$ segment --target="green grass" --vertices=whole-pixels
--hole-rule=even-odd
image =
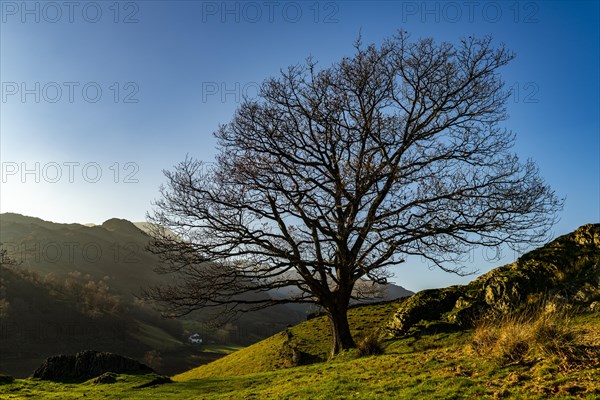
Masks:
[[[134,336],[143,343],[154,349],[161,351],[167,351],[180,348],[184,344],[163,330],[158,327],[150,325],[140,321],[138,321],[139,333]]]
[[[556,398],[579,398],[600,399],[600,369],[594,363],[565,366],[561,361],[551,357],[538,359],[531,362],[500,367],[492,360],[478,355],[472,348],[473,331],[453,331],[443,324],[430,323],[419,325],[418,335],[397,339],[387,338],[383,343],[385,355],[359,358],[355,350],[344,353],[332,360],[291,368],[282,368],[283,361],[277,348],[287,340],[287,335],[280,334],[211,363],[177,376],[176,382],[143,389],[134,388],[153,379],[153,375],[139,376],[120,375],[115,384],[99,385],[88,382],[77,385],[59,384],[26,379],[0,386],[0,399],[72,399],[77,398],[100,399],[328,399],[424,399],[519,398],[533,399]],[[325,318],[317,318],[291,328],[292,336],[301,350],[315,356],[326,355],[328,348],[328,327]],[[388,316],[394,309],[393,304],[354,309],[350,316],[354,334],[358,334],[385,324]],[[572,320],[580,333],[579,339],[589,346],[600,348],[600,313],[576,316]]]
[[[207,352],[221,354],[229,354],[233,353],[242,349],[242,347],[240,346],[235,345],[215,344],[210,344],[204,345],[204,344],[199,347],[201,348],[203,352]]]
[[[208,364],[199,367],[174,377],[178,381],[211,377],[232,376],[276,370],[290,366],[290,361],[281,355],[285,352],[284,346],[288,340],[286,333],[279,333],[267,339]],[[304,360],[308,362],[323,361],[327,359],[331,343],[331,334],[328,320],[324,317],[318,317],[302,323],[288,329],[291,334],[291,345],[304,353]],[[363,335],[375,328],[384,326],[397,308],[397,304],[392,303],[378,305],[358,307],[350,309],[348,317],[354,338]]]

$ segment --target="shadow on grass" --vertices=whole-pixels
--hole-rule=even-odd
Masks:
[[[420,339],[425,336],[435,336],[441,334],[450,334],[460,332],[464,332],[466,329],[455,324],[447,322],[441,321],[426,321],[418,324],[412,327],[411,328],[406,336],[409,337],[415,337],[416,339]]]

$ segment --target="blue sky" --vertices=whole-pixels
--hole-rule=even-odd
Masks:
[[[255,2],[147,1],[15,2],[2,0],[0,34],[0,79],[2,86],[0,109],[0,155],[2,166],[0,212],[16,212],[58,222],[100,223],[113,217],[142,221],[164,180],[161,170],[170,168],[188,154],[209,161],[215,156],[213,132],[218,124],[229,121],[243,94],[254,95],[259,82],[289,65],[299,63],[310,55],[326,66],[353,52],[353,42],[361,31],[363,43],[379,43],[402,28],[415,38],[431,36],[438,41],[456,42],[461,36],[490,34],[516,52],[517,58],[501,72],[507,84],[515,93],[508,103],[510,118],[504,125],[518,134],[515,150],[523,159],[532,158],[539,164],[542,174],[560,196],[566,196],[566,205],[554,234],[565,234],[582,224],[600,221],[599,3],[595,1],[570,2],[530,1],[427,2],[419,1],[375,2],[291,1]],[[425,268],[421,262],[414,260],[396,271],[398,282],[412,289],[466,282],[474,277],[460,278]],[[502,261],[481,264],[481,252],[474,254],[474,264],[483,272]],[[503,260],[511,261],[515,256],[507,253]]]

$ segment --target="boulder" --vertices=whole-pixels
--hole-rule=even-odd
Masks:
[[[441,318],[442,314],[453,307],[462,293],[459,286],[452,286],[444,289],[430,289],[419,292],[407,299],[400,307],[394,316],[394,328],[400,330],[406,330],[423,319],[428,320],[437,320]]]
[[[443,321],[467,328],[484,313],[506,313],[510,311],[518,311],[542,300],[553,299],[553,308],[576,308],[590,310],[596,309],[591,305],[600,300],[600,224],[587,224],[570,234],[562,236],[542,247],[525,254],[515,262],[492,270],[466,285],[421,291],[402,303],[390,322],[388,327],[392,334],[399,336],[406,334],[417,324],[422,321]]]
[[[85,381],[102,375],[108,372],[117,374],[122,373],[149,373],[154,372],[151,368],[133,359],[110,353],[88,350],[72,355],[62,355],[52,356],[46,359],[43,363],[33,374],[33,378],[55,381]]]
[[[112,372],[107,372],[93,379],[92,383],[97,384],[111,384],[116,382],[117,380],[117,374],[116,374]]]

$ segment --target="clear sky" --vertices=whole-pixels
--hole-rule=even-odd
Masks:
[[[57,222],[101,223],[112,216],[142,222],[164,179],[162,173],[189,155],[209,161],[215,156],[213,132],[219,123],[228,122],[244,94],[254,96],[259,82],[286,67],[303,61],[309,54],[325,66],[353,53],[353,43],[360,31],[364,43],[379,43],[400,29],[410,32],[413,38],[432,36],[438,41],[456,42],[462,36],[490,34],[516,52],[517,58],[502,71],[507,86],[515,91],[507,106],[511,117],[504,125],[517,133],[516,152],[522,157],[536,160],[544,177],[559,194],[567,198],[555,235],[566,233],[585,223],[600,221],[600,170],[599,3],[595,1],[398,1],[394,2],[354,1],[266,1],[232,2],[210,1],[1,1],[0,33],[0,106],[1,212],[15,212]],[[427,269],[419,260],[411,260],[396,270],[397,282],[413,290],[468,281],[474,277],[460,278]],[[472,264],[484,272],[502,261],[481,262],[481,252],[475,253]],[[515,256],[507,253],[503,260],[512,261]]]

